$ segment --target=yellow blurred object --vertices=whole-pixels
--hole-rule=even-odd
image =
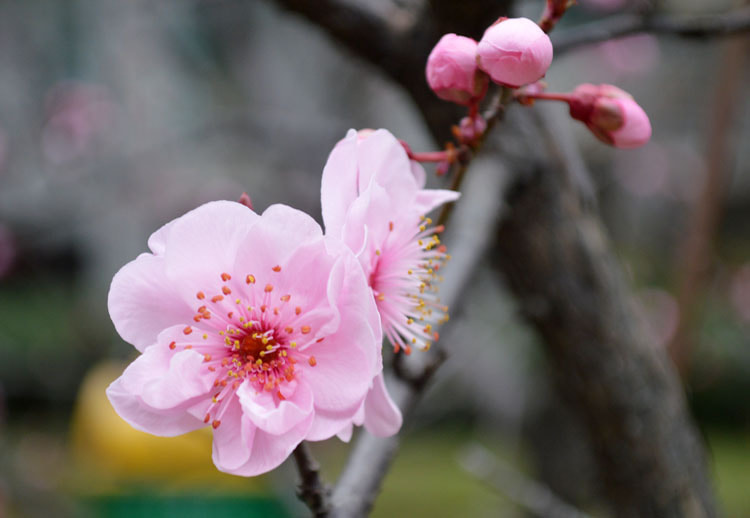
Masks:
[[[210,428],[205,428],[177,437],[158,437],[134,429],[117,415],[110,404],[105,393],[107,386],[123,372],[125,364],[108,362],[97,365],[87,374],[80,388],[72,420],[71,436],[73,457],[79,480],[86,492],[98,492],[120,486],[122,482],[157,482],[160,487],[184,489],[199,485],[205,489],[207,484],[225,490],[240,489],[244,494],[253,489],[263,490],[267,486],[260,477],[249,479],[228,475],[218,471],[211,461],[212,439]]]

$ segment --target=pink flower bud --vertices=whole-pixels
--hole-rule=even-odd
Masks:
[[[649,119],[643,109],[635,102],[630,94],[612,85],[602,85],[582,84],[574,90],[569,100],[570,112],[572,117],[585,123],[595,136],[602,141],[619,148],[635,148],[644,145],[650,138],[652,131]]]
[[[536,23],[526,18],[501,18],[486,30],[477,48],[479,67],[490,75],[494,82],[514,88],[536,81],[544,76],[552,60],[553,50],[551,42],[549,38]]]
[[[487,126],[486,120],[481,115],[477,115],[475,118],[467,117],[462,118],[459,124],[458,134],[461,142],[470,143],[478,139],[486,131]]]
[[[428,57],[426,69],[426,77],[429,85],[439,98],[463,105],[468,105],[480,99],[485,95],[488,85],[488,78],[477,66],[476,54],[477,48],[477,42],[470,38],[450,33],[444,35],[433,49]]]

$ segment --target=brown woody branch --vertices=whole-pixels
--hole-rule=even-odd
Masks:
[[[560,55],[567,51],[580,46],[592,44],[644,32],[673,35],[689,38],[702,38],[724,36],[750,31],[750,7],[744,7],[719,14],[707,15],[638,14],[621,14],[561,31],[551,37],[556,55]]]
[[[330,495],[330,490],[323,482],[319,473],[319,466],[305,442],[301,442],[293,451],[293,455],[300,477],[300,483],[298,486],[298,496],[308,507],[315,518],[322,518],[328,516],[330,505],[329,499]]]

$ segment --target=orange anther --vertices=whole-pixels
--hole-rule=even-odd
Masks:
[[[268,307],[264,304],[265,305],[261,305],[260,308],[261,312],[265,312],[267,308]]]
[[[250,274],[246,276],[246,283],[249,284],[254,284],[256,281],[254,275]]]
[[[412,351],[412,349],[410,345],[405,345],[404,350],[404,351],[406,355],[410,355]]]
[[[217,429],[220,426],[221,422],[220,420],[214,420],[212,423],[212,427],[213,429]]]
[[[201,315],[195,315],[193,318],[194,321],[196,322],[200,322],[201,318],[202,318]]]
[[[183,332],[185,335],[189,335],[193,331],[191,327],[190,326],[186,326],[183,330]]]
[[[176,343],[177,342],[173,341],[169,344],[169,348],[172,350],[174,350],[176,347]]]
[[[297,306],[295,309],[295,314],[298,315],[301,313],[301,307]]]
[[[394,228],[394,224],[391,220],[389,223],[389,229],[391,232]]]
[[[311,330],[310,326],[305,325],[301,327],[301,330],[302,334],[308,334]]]
[[[210,420],[210,414],[207,413],[204,418],[204,423],[208,423]]]
[[[317,362],[314,356],[310,356],[308,360],[309,365],[312,366],[316,366]]]
[[[200,291],[196,294],[197,299],[201,300],[205,299],[205,295],[204,292]]]
[[[285,326],[285,331],[289,334],[293,333],[293,327],[289,326],[287,326],[286,328]]]
[[[284,302],[288,302],[290,300],[291,296],[292,295],[287,294],[280,297],[280,300]]]
[[[318,339],[317,338],[316,343],[319,343],[323,341],[325,337],[322,337]]]
[[[223,286],[222,288],[222,292],[224,295],[228,295],[232,293],[231,289],[227,286]]]
[[[232,318],[234,313],[233,312],[229,312],[227,315],[230,320]]]
[[[281,392],[282,391],[278,391],[277,394],[278,398],[281,400],[286,400],[286,399]]]
[[[225,298],[221,295],[217,295],[213,297],[212,296],[211,301],[214,303],[216,303],[224,299]]]
[[[280,272],[281,270],[281,266],[279,265],[277,265],[272,268],[272,270],[275,272]]]
[[[271,284],[267,284],[264,289],[264,291],[268,293],[272,291],[273,290],[273,286]]]
[[[211,359],[212,358],[211,355],[207,354],[205,354],[204,357],[204,362],[209,362]]]
[[[221,275],[221,279],[225,282],[231,279],[231,275],[227,273],[222,273]]]

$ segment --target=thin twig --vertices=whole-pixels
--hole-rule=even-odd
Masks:
[[[514,502],[536,515],[549,518],[588,518],[589,515],[577,509],[564,501],[545,485],[529,478],[522,473],[503,461],[486,448],[478,443],[471,443],[464,448],[459,457],[459,464],[469,474],[486,484],[491,488],[505,495]]]
[[[330,490],[322,480],[319,473],[320,468],[305,442],[301,442],[292,453],[300,475],[300,483],[298,486],[297,496],[307,505],[313,515],[317,518],[327,517],[330,510]]]
[[[707,15],[635,14],[631,13],[618,15],[585,24],[559,32],[552,37],[555,54],[558,56],[573,48],[618,38],[637,33],[646,32],[661,34],[669,34],[691,38],[700,38],[724,36],[750,31],[750,7],[744,7],[719,14]]]
[[[669,346],[669,351],[683,379],[689,372],[692,341],[691,332],[694,328],[696,307],[707,280],[707,274],[712,264],[712,257],[716,235],[720,223],[734,152],[731,136],[733,123],[737,118],[736,106],[742,95],[742,79],[750,43],[750,38],[742,38],[728,42],[724,48],[723,61],[718,71],[711,123],[708,129],[706,160],[707,167],[700,194],[693,203],[690,219],[678,259],[677,297],[679,312],[678,326]]]
[[[514,99],[510,88],[504,87],[500,87],[488,105],[489,107],[483,116],[486,121],[487,125],[485,130],[474,147],[471,157],[467,160],[461,163],[455,174],[449,189],[456,191],[460,190],[467,171],[472,159],[481,148],[495,124],[501,120],[505,113],[507,105]],[[447,203],[443,208],[437,220],[437,225],[445,225],[450,218],[453,209],[454,203]]]

